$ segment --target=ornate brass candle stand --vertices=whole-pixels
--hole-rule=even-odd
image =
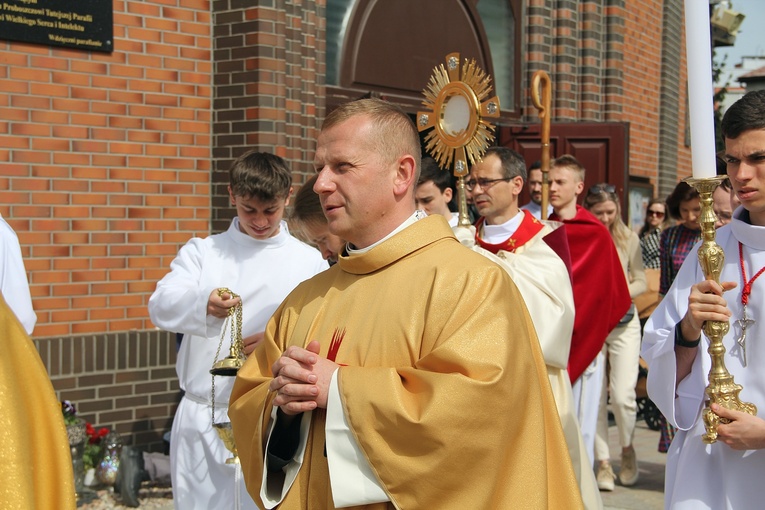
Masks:
[[[756,415],[756,405],[740,401],[739,394],[743,387],[735,383],[734,379],[725,366],[724,357],[726,350],[723,344],[723,338],[729,330],[729,321],[706,321],[702,329],[709,340],[708,352],[711,358],[711,368],[708,375],[709,384],[705,390],[707,398],[703,415],[706,431],[702,438],[705,443],[710,444],[717,442],[717,426],[729,422],[714,413],[709,407],[712,402],[726,408]],[[690,178],[685,181],[699,191],[701,206],[701,218],[702,244],[698,251],[699,262],[706,279],[720,283],[720,276],[724,263],[724,251],[715,241],[716,235],[715,226],[716,218],[713,208],[712,192],[724,181],[725,176],[696,179]]]

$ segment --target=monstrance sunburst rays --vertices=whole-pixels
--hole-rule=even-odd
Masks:
[[[417,124],[419,131],[434,129],[424,137],[426,149],[434,158],[442,169],[454,168],[454,176],[463,177],[468,174],[469,165],[478,161],[493,138],[494,126],[483,118],[488,117],[499,118],[500,112],[499,100],[497,96],[486,99],[491,89],[491,77],[476,65],[475,60],[465,59],[460,68],[460,53],[452,53],[446,56],[446,67],[443,63],[434,68],[429,84],[423,92],[425,99],[422,104],[430,111],[420,111],[417,115]]]

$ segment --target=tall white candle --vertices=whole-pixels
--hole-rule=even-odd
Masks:
[[[713,100],[712,59],[710,37],[709,0],[685,0],[685,23],[689,102],[692,160],[692,173],[694,178],[707,178],[716,176],[714,119],[713,114]]]

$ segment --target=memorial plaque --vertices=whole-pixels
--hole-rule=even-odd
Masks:
[[[0,0],[0,39],[105,52],[113,52],[113,9],[112,0]]]

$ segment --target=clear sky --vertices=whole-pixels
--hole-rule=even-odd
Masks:
[[[765,25],[765,0],[731,0],[731,9],[745,15],[736,38],[734,46],[715,49],[716,53],[720,58],[727,54],[726,67],[738,64],[742,56],[760,56],[765,55],[765,33],[763,29]]]

